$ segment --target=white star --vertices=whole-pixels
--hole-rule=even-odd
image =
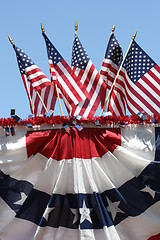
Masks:
[[[79,208],[79,211],[81,215],[80,220],[80,225],[85,219],[88,220],[91,224],[92,222],[90,216],[90,212],[93,210],[88,208],[87,209],[84,198],[83,200],[83,204],[82,208]]]
[[[21,199],[13,203],[16,204],[22,205],[24,202],[27,196],[24,192],[19,193],[21,194]]]
[[[115,202],[111,202],[107,197],[108,204],[109,206],[107,208],[108,211],[111,212],[112,218],[114,222],[114,218],[115,219],[117,212],[125,213],[120,209],[119,210],[118,206],[120,202],[120,201]]]
[[[73,225],[76,221],[77,223],[78,217],[78,210],[76,209],[70,208],[71,212],[74,214]]]
[[[155,197],[155,193],[157,193],[150,188],[146,186],[144,189],[140,190],[140,191],[149,193],[152,197],[154,200]]]
[[[43,216],[46,220],[47,222],[48,220],[48,218],[50,213],[54,208],[55,210],[55,207],[49,208],[48,206]]]

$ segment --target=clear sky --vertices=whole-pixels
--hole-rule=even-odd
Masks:
[[[44,0],[29,0],[25,1],[15,0],[6,0],[0,2],[0,68],[1,72],[0,77],[0,118],[5,118],[10,117],[10,109],[15,108],[16,112],[22,119],[27,118],[30,113],[29,103],[22,81],[18,67],[15,53],[8,39],[8,34],[11,36],[16,46],[20,47],[50,79],[49,67],[45,43],[41,33],[40,23],[42,22],[44,26],[47,35],[61,54],[70,65],[71,59],[72,48],[74,37],[74,28],[76,18],[78,22],[78,36],[88,54],[98,71],[100,70],[102,62],[112,27],[115,23],[116,27],[115,34],[125,54],[134,32],[138,31],[136,38],[137,43],[145,50],[156,63],[160,65],[160,0],[116,0],[112,1],[106,0],[82,0],[78,1],[74,0]],[[60,115],[59,107],[57,102],[54,115]],[[64,108],[64,114],[67,114]],[[95,114],[99,115],[100,111]]]

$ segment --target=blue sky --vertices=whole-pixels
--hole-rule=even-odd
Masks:
[[[8,34],[11,36],[16,46],[20,47],[50,79],[49,67],[44,39],[41,34],[41,30],[40,23],[42,22],[45,28],[46,33],[54,45],[69,64],[71,63],[72,46],[74,38],[74,28],[76,18],[78,22],[78,36],[88,54],[99,72],[112,28],[115,23],[116,27],[115,34],[125,54],[134,32],[138,31],[136,38],[137,43],[145,50],[156,63],[160,65],[160,13],[160,0],[136,0],[132,1],[126,0],[116,0],[112,1],[106,0],[84,0],[78,1],[74,0],[60,1],[48,0],[44,1],[40,0],[14,1],[6,0],[0,2],[0,51],[1,55],[0,60],[0,67],[1,71],[0,78],[0,118],[5,118],[10,117],[10,109],[15,108],[16,114],[23,118],[27,118],[30,113],[29,103],[22,81],[18,67],[15,53],[8,39]],[[55,111],[55,115],[60,115],[59,105],[57,100]],[[100,115],[100,110],[98,110],[96,115]],[[64,108],[63,106],[64,114],[67,114]]]

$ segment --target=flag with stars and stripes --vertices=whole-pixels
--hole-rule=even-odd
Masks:
[[[81,132],[72,127],[68,133],[64,128],[45,129],[42,127],[28,132],[25,126],[15,126],[15,136],[6,137],[2,126],[0,130],[0,239],[5,240],[38,240],[42,239],[49,240],[68,240],[72,239],[77,240],[148,240],[146,239],[156,240],[160,230],[160,127],[156,126],[136,125],[131,125],[124,128],[86,128],[85,126]]]
[[[100,72],[100,74],[102,78],[105,82],[107,87],[106,92],[105,99],[102,99],[102,109],[103,107],[105,112],[109,111],[114,115],[118,116],[122,116],[126,115],[126,110],[125,101],[124,97],[118,89],[117,91],[116,85],[113,89],[106,105],[105,104],[105,100],[107,97],[110,91],[112,85],[116,76],[119,67],[123,57],[122,49],[119,44],[114,34],[111,34],[107,48],[105,55]]]
[[[26,90],[30,105],[31,113],[32,113],[37,116],[43,114],[46,112],[37,94],[37,90],[39,94],[48,111],[52,110],[54,111],[55,104],[57,98],[55,94],[55,90],[50,81],[45,75],[34,63],[24,52],[24,51],[14,45],[15,53],[16,51],[17,60],[24,86]]]
[[[122,69],[116,82],[120,91],[122,91],[125,96],[127,107],[131,114],[136,114],[143,111],[149,115],[158,114],[160,113],[160,68],[144,51],[134,40],[125,59]]]
[[[41,90],[43,87],[50,86],[52,85],[48,78],[45,75],[35,64],[24,52],[24,51],[14,45],[14,47],[16,54],[19,67],[21,74],[26,75],[27,79],[31,84],[35,91]]]
[[[72,108],[76,106],[82,101],[87,98],[86,97],[85,90],[82,85],[82,84],[75,80],[76,76],[71,72],[71,68],[53,45],[44,32],[43,34],[42,32],[43,37],[44,37],[47,49],[48,58],[50,67],[51,79],[52,82],[57,84],[60,94],[63,99],[66,106],[70,113],[71,116],[72,114]]]
[[[88,93],[88,95],[87,99],[81,102],[77,107],[74,112],[75,117],[76,116],[78,115],[84,117],[84,118],[89,117],[93,117],[100,103],[102,98],[104,98],[105,90],[106,92],[106,87],[105,83],[96,69],[82,45],[77,35],[75,35],[74,44],[73,42],[72,59],[71,65],[72,67],[72,71],[77,77],[77,81],[82,83]]]

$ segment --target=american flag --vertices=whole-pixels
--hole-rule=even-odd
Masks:
[[[73,42],[72,59],[72,63],[71,61],[72,69],[73,73],[77,75],[77,81],[81,82],[84,86],[86,90],[88,93],[88,98],[80,103],[75,110],[74,115],[79,115],[84,117],[85,118],[89,116],[89,117],[93,117],[101,100],[101,99],[105,93],[106,87],[105,83],[96,69],[82,45],[77,35],[75,35],[74,44]]]
[[[48,78],[45,75],[35,64],[24,52],[24,51],[14,45],[14,48],[16,52],[18,64],[21,72],[22,73],[26,75],[27,79],[32,85],[35,90],[36,91],[41,90],[43,87],[50,86],[52,85]]]
[[[144,51],[135,41],[133,41],[126,58],[123,65],[122,69],[116,82],[119,90],[122,91],[125,96],[127,107],[131,114],[136,114],[141,111],[143,111],[149,115],[156,114],[160,114],[160,68]]]
[[[41,98],[45,105],[48,111],[53,110],[54,110],[55,105],[56,101],[56,97],[54,93],[55,91],[50,81],[44,74],[33,62],[24,52],[24,51],[14,45],[14,48],[16,52],[18,65],[20,70],[21,76],[26,90],[30,105],[31,112],[35,115],[37,116],[45,113],[45,110],[37,94],[37,90],[39,94],[40,94]]]
[[[67,103],[68,108],[70,107],[72,110],[72,107],[78,105],[82,100],[86,99],[86,96],[84,91],[82,90],[84,89],[81,83],[76,82],[75,80],[76,76],[73,75],[70,67],[64,59],[53,45],[48,38],[45,33],[42,33],[46,43],[48,56],[50,66],[51,78],[52,82],[56,81],[58,87],[65,104]]]
[[[101,77],[102,77],[105,82],[107,87],[106,92],[105,99],[102,99],[102,109],[103,107],[105,112],[109,111],[114,115],[118,116],[122,116],[126,114],[126,110],[124,96],[118,91],[116,87],[114,87],[112,91],[108,101],[106,105],[105,104],[105,100],[107,97],[117,73],[120,64],[123,56],[122,49],[119,44],[114,34],[111,34],[107,48],[105,55],[100,72]]]

